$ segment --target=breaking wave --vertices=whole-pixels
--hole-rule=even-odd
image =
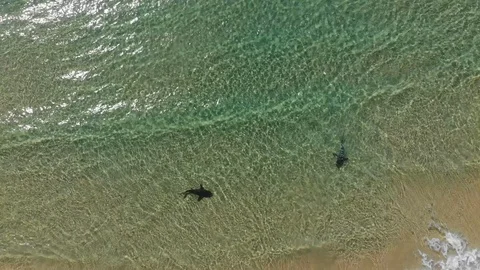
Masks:
[[[432,223],[429,228],[436,230],[441,234],[441,238],[426,238],[427,246],[436,253],[433,257],[419,250],[419,252],[422,258],[422,263],[423,269],[442,270],[476,270],[480,269],[480,250],[475,248],[470,248],[466,239],[459,234],[447,230],[447,229],[436,223]]]

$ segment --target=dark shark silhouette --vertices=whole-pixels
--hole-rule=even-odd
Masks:
[[[339,169],[347,163],[349,159],[348,159],[346,151],[344,145],[345,141],[343,138],[341,141],[341,147],[338,153],[333,153],[333,155],[337,158],[336,161],[336,165],[338,169]]]
[[[199,189],[191,189],[184,191],[186,192],[180,193],[184,195],[184,199],[185,198],[190,194],[199,196],[198,197],[198,201],[200,201],[204,198],[209,198],[213,196],[213,194],[211,191],[204,189],[203,185],[201,184]]]

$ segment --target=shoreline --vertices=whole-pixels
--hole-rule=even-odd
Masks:
[[[405,219],[404,223],[395,240],[391,241],[384,250],[362,253],[354,257],[346,258],[341,255],[333,254],[327,250],[317,249],[305,254],[292,254],[291,259],[282,258],[266,268],[270,270],[277,269],[353,269],[421,269],[422,261],[418,251],[428,254],[434,258],[441,258],[427,246],[425,241],[426,237],[438,237],[439,233],[429,228],[430,221],[444,226],[450,231],[459,234],[465,238],[469,244],[469,248],[476,248],[480,246],[480,220],[475,206],[480,204],[480,174],[474,173],[462,178],[452,180],[453,176],[445,175],[430,175],[425,178],[429,183],[415,181],[411,178],[401,177],[394,179],[393,194],[395,203]]]
[[[426,246],[425,237],[438,236],[429,227],[429,223],[433,221],[444,226],[450,231],[458,233],[466,238],[470,248],[480,247],[480,232],[475,228],[480,228],[480,218],[477,218],[475,205],[480,205],[480,173],[471,173],[466,177],[457,177],[446,175],[441,176],[435,175],[424,176],[424,181],[420,182],[406,177],[396,177],[391,188],[393,202],[400,213],[403,217],[403,221],[395,235],[384,249],[375,251],[361,253],[357,255],[348,257],[333,253],[334,248],[305,248],[273,260],[268,263],[256,262],[256,269],[385,269],[419,269],[421,265],[421,257],[418,252],[420,250],[435,257],[435,253]],[[86,264],[78,262],[63,262],[48,258],[11,258],[5,257],[0,259],[0,270],[31,269],[135,269],[136,265],[124,265],[110,266],[98,264]],[[161,269],[154,266],[150,265],[154,269]]]

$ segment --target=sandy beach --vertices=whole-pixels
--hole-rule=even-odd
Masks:
[[[444,226],[450,231],[459,233],[467,239],[470,247],[478,247],[480,243],[480,234],[476,228],[480,228],[480,222],[476,210],[480,204],[480,176],[476,173],[467,173],[468,177],[463,177],[446,174],[442,176],[438,175],[425,176],[425,181],[421,183],[408,178],[399,177],[392,188],[392,195],[395,203],[404,217],[404,221],[398,234],[385,249],[371,252],[347,258],[331,252],[328,248],[309,250],[303,250],[272,262],[265,266],[259,265],[259,269],[407,269],[418,269],[421,265],[421,258],[418,253],[419,249],[435,258],[441,258],[426,246],[424,237],[437,237],[441,235],[436,231],[429,228],[429,223],[433,221]],[[109,267],[97,265],[86,265],[75,263],[60,263],[53,260],[47,259],[43,260],[27,260],[21,264],[13,262],[5,261],[0,265],[0,269],[10,270],[19,269],[131,269],[127,266],[123,267]]]
[[[440,256],[432,251],[426,246],[425,237],[441,237],[438,231],[428,228],[431,221],[442,225],[450,231],[458,233],[466,238],[470,247],[474,248],[480,246],[480,220],[477,209],[480,204],[480,175],[476,173],[467,173],[468,177],[462,177],[451,174],[424,176],[426,181],[420,182],[407,178],[400,177],[395,179],[394,194],[394,200],[403,216],[405,221],[395,240],[390,243],[386,249],[356,256],[351,258],[346,258],[333,254],[326,249],[320,249],[300,252],[289,258],[285,258],[271,264],[268,269],[340,269],[344,270],[363,269],[419,269],[421,265],[421,258],[418,253],[418,249],[439,260]]]

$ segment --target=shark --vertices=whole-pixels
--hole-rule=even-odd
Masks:
[[[196,201],[200,201],[204,198],[209,198],[213,196],[213,193],[210,191],[205,189],[202,184],[200,184],[200,188],[196,189],[192,189],[186,190],[187,191],[180,193],[183,194],[185,199],[189,194],[196,195],[198,196],[198,200]]]
[[[339,169],[347,163],[349,159],[348,159],[344,144],[345,143],[345,139],[342,139],[341,141],[341,145],[340,149],[337,153],[333,153],[333,154],[336,158],[336,165],[338,169]]]

